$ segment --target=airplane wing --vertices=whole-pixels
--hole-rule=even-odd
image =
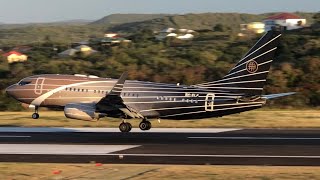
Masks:
[[[290,92],[288,93],[282,93],[276,94],[262,95],[261,97],[264,99],[272,99],[285,96],[287,96],[297,93],[295,92]]]
[[[121,96],[121,92],[122,92],[125,81],[127,77],[127,73],[126,72],[121,75],[121,76],[110,92],[96,104],[97,110],[100,111],[106,112],[108,114],[109,111],[110,113],[120,111],[126,115],[132,118],[144,118],[139,112],[134,109],[129,107],[130,106],[125,105],[123,100]]]

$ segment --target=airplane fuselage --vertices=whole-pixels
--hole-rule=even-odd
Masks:
[[[127,80],[124,84],[121,94],[124,104],[138,112],[145,117],[152,118],[185,119],[216,117],[232,114],[259,108],[265,103],[264,99],[259,98],[252,100],[239,100],[242,94],[232,93],[217,89],[208,89],[191,86],[187,86],[181,85]],[[33,106],[42,107],[63,107],[69,104],[77,104],[81,103],[96,104],[112,90],[118,79],[102,78],[93,76],[75,75],[48,75],[38,75],[25,78],[18,83],[7,88],[8,93],[19,101]],[[110,116],[115,116],[111,113],[100,109],[98,113],[104,113]]]

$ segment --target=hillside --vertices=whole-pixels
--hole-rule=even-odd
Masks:
[[[105,25],[103,26],[116,25],[126,23],[138,22],[150,20],[158,18],[162,18],[166,16],[169,16],[169,14],[111,14],[91,23],[91,25]]]
[[[217,24],[222,24],[227,26],[233,29],[239,29],[239,24],[257,21],[261,21],[267,17],[268,17],[277,13],[254,14],[232,13],[203,13],[201,14],[193,14],[177,15],[167,16],[160,18],[153,19],[141,22],[136,22],[126,23],[114,26],[108,30],[112,31],[133,32],[138,30],[145,29],[159,30],[167,27],[184,28],[192,29],[196,30],[203,29],[211,29]],[[307,19],[308,24],[311,24],[313,21],[312,17],[315,13],[306,13],[298,12],[294,14],[296,14]]]

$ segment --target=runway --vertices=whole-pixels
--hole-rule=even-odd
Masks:
[[[145,132],[135,129],[130,133],[120,133],[117,128],[22,128],[0,127],[0,162],[45,162],[54,163],[86,163],[94,161],[103,163],[146,164],[201,164],[224,165],[267,165],[300,166],[316,166],[320,165],[320,129],[227,129],[223,128],[217,129],[213,128],[205,129],[192,129],[160,128]]]

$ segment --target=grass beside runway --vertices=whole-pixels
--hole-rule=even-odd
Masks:
[[[49,179],[111,179],[131,179],[129,180],[148,179],[156,180],[169,179],[181,180],[188,179],[215,179],[219,180],[232,179],[258,179],[262,180],[277,179],[318,179],[320,176],[320,167],[274,166],[216,166],[208,165],[204,166],[194,165],[190,166],[184,165],[124,165],[104,164],[97,167],[95,163],[89,164],[52,164],[30,163],[0,163],[0,179],[15,179],[20,180],[28,179],[32,180]]]
[[[225,116],[225,117],[196,120],[176,121],[178,120],[166,120],[162,119],[160,124],[157,120],[151,120],[153,127],[188,128],[186,127],[202,128],[221,127],[244,128],[320,128],[320,109],[304,110],[280,110],[267,109],[263,110],[258,110],[246,112],[240,114]],[[32,112],[0,112],[0,126],[9,126],[32,127],[118,127],[120,119],[112,118],[103,118],[97,122],[76,120],[65,118],[63,111],[40,111],[40,119],[34,121],[31,117]],[[138,127],[140,120],[128,120],[134,127]]]

